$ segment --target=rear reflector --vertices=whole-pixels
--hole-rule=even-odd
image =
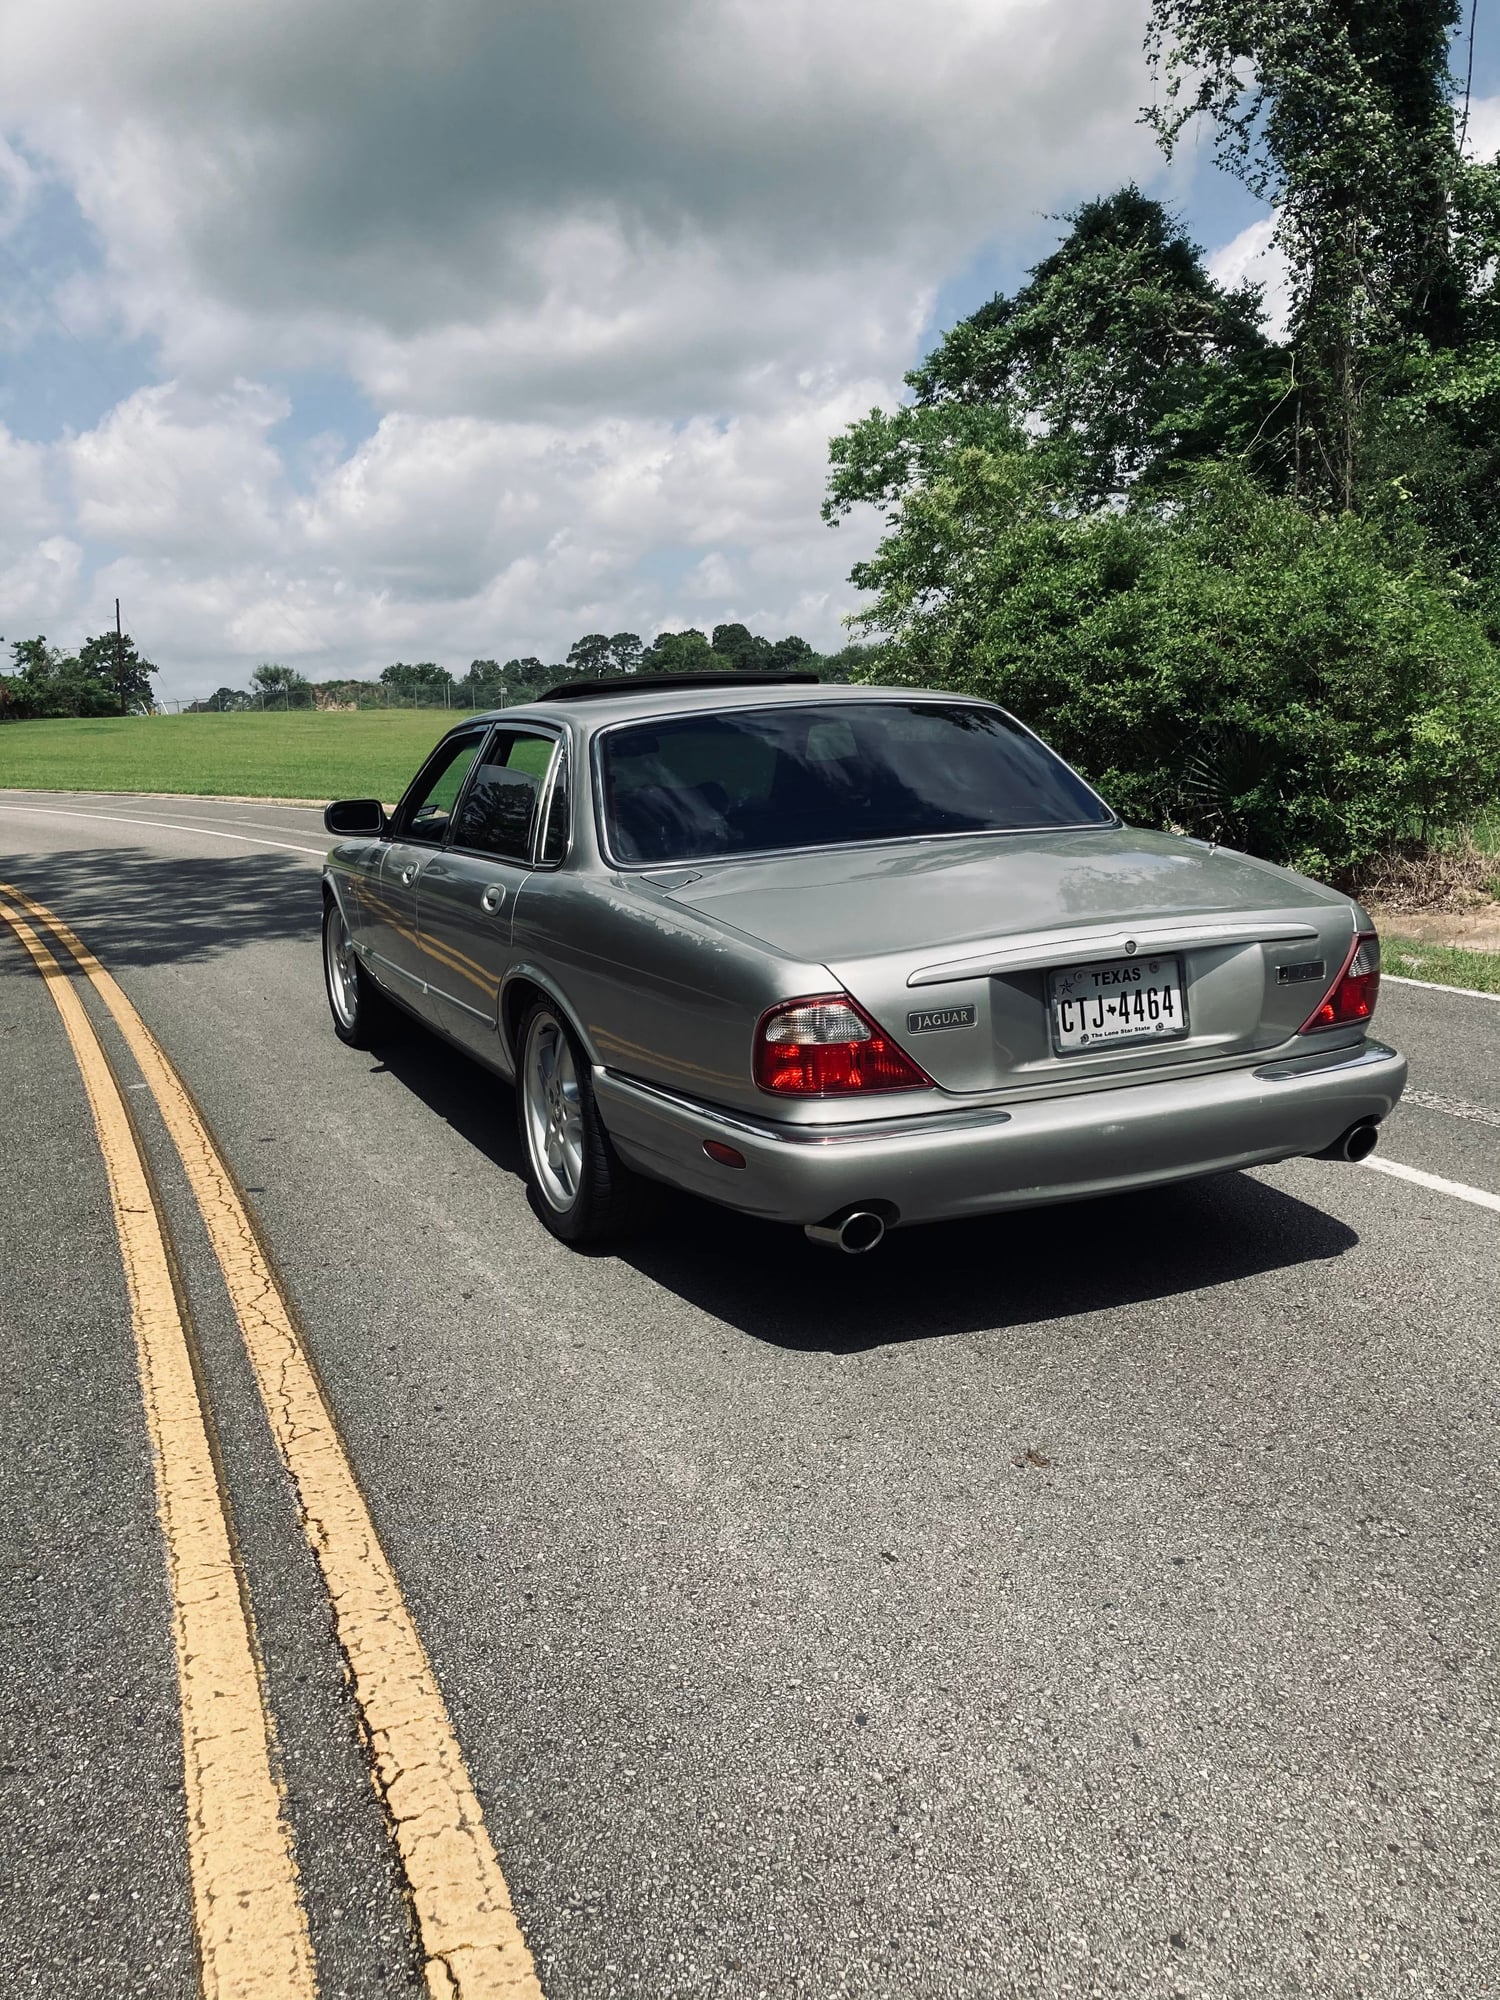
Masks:
[[[930,1078],[847,994],[837,993],[783,1002],[763,1016],[754,1033],[753,1072],[758,1087],[775,1094],[819,1097],[933,1087]]]
[[[1367,1022],[1373,1015],[1378,995],[1380,976],[1380,950],[1378,938],[1374,933],[1357,934],[1345,965],[1324,999],[1298,1032],[1305,1034],[1332,1027]]]
[[[744,1169],[747,1164],[745,1156],[735,1148],[725,1143],[714,1140],[708,1140],[703,1142],[703,1150],[706,1156],[720,1165],[735,1169]]]

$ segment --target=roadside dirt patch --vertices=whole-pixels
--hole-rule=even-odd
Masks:
[[[1397,935],[1421,943],[1500,953],[1500,901],[1490,900],[1476,908],[1466,911],[1436,911],[1416,912],[1374,904],[1367,905],[1381,934]]]

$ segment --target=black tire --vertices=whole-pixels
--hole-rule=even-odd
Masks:
[[[358,1049],[371,1049],[392,1038],[400,1028],[398,1009],[381,993],[354,954],[343,915],[335,896],[325,895],[322,934],[322,958],[326,993],[335,1033],[345,1044]]]
[[[520,1147],[532,1206],[546,1228],[566,1244],[581,1246],[621,1238],[639,1227],[649,1212],[654,1188],[619,1159],[601,1119],[593,1093],[590,1063],[571,1024],[552,1001],[540,998],[526,1011],[517,1040],[516,1103]]]

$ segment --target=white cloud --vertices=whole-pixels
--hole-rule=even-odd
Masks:
[[[73,496],[67,527],[103,551],[87,606],[128,588],[143,642],[183,686],[278,649],[332,670],[406,654],[551,653],[577,632],[732,616],[837,644],[859,529],[825,530],[817,513],[830,431],[896,392],[943,280],[1004,231],[1150,168],[1151,141],[1137,124],[1143,0],[634,0],[253,0],[233,9],[184,0],[16,0],[8,17],[0,118],[73,194],[101,249],[56,295],[75,329],[149,343],[162,377],[56,448]],[[304,452],[290,480],[274,374],[313,369],[357,383],[379,418],[375,434],[342,457]]]
[[[281,478],[281,463],[265,433],[288,414],[288,403],[255,384],[240,381],[216,396],[201,395],[167,384],[139,391],[115,407],[97,428],[69,441],[64,450],[72,478],[78,526],[85,534],[129,549],[149,549],[174,557],[275,548],[281,536],[273,499]]]
[[[305,493],[291,487],[266,436],[285,406],[244,383],[216,398],[166,386],[137,393],[93,430],[51,449],[72,480],[78,522],[120,553],[96,577],[80,609],[82,626],[97,622],[118,593],[147,655],[173,668],[171,694],[201,692],[266,657],[289,658],[317,677],[374,670],[395,656],[435,657],[461,671],[471,657],[536,652],[551,658],[577,633],[739,619],[777,634],[796,629],[815,643],[837,647],[854,594],[843,578],[874,532],[873,524],[832,533],[817,522],[828,436],[872,401],[876,383],[732,419],[610,418],[563,425],[392,413],[363,445],[324,466]]]
[[[1500,95],[1473,99],[1469,106],[1467,130],[1465,136],[1465,151],[1469,157],[1481,160],[1493,160],[1500,151]]]
[[[1275,340],[1285,339],[1291,303],[1289,271],[1285,255],[1274,239],[1275,217],[1266,217],[1249,225],[1206,260],[1210,275],[1222,285],[1237,286],[1250,281],[1262,285],[1267,331]]]

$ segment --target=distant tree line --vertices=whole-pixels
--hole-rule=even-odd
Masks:
[[[149,676],[159,671],[140,655],[131,637],[110,631],[88,638],[75,655],[48,645],[45,636],[11,642],[12,671],[0,674],[0,721],[57,717],[102,716],[149,712],[155,707]]]
[[[823,656],[796,634],[773,640],[753,633],[742,623],[723,623],[708,633],[695,628],[660,634],[648,645],[634,632],[584,634],[571,645],[563,662],[546,663],[536,656],[474,659],[461,676],[432,661],[392,662],[375,677],[312,681],[285,664],[264,663],[254,670],[249,688],[222,687],[204,700],[190,704],[193,711],[233,712],[254,709],[405,706],[483,708],[534,700],[554,686],[573,680],[642,673],[750,671],[807,671],[829,681],[847,681],[874,656],[872,647],[853,644]]]

